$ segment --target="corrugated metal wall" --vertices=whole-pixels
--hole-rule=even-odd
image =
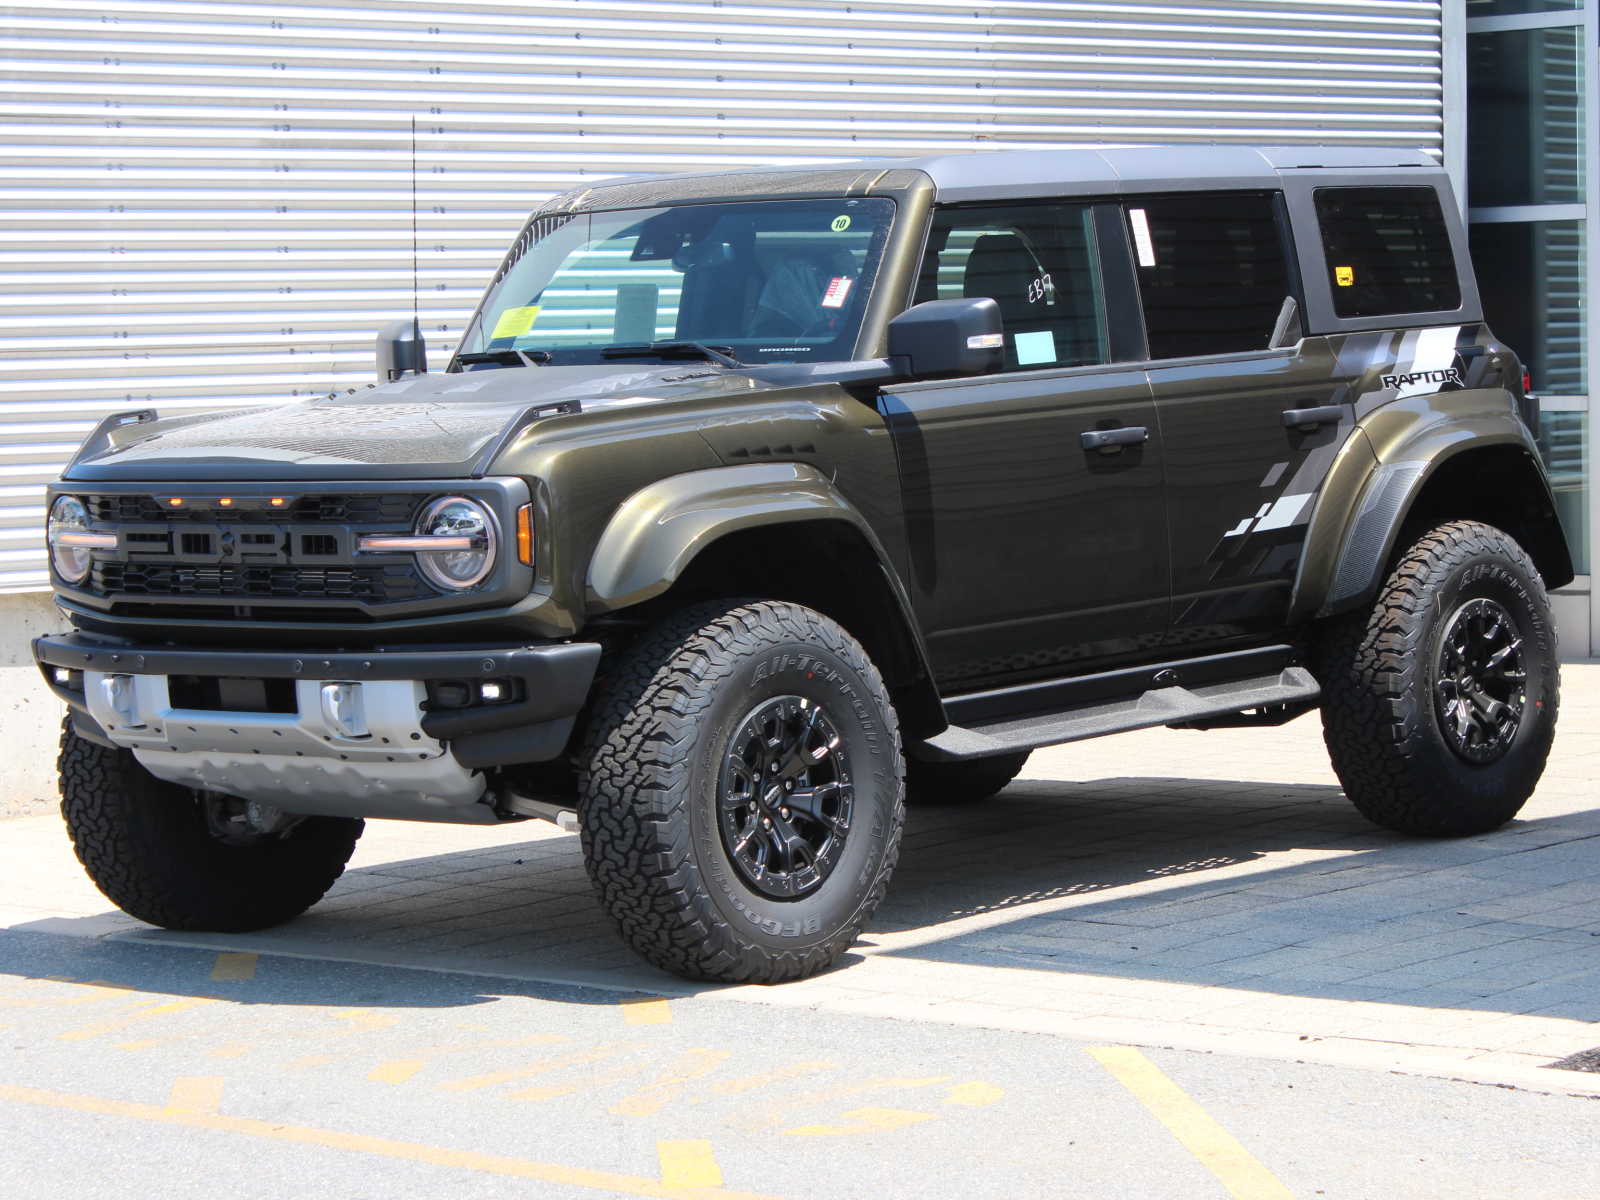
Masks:
[[[121,0],[116,5],[10,4],[0,35],[0,590],[43,586],[41,489],[100,415],[132,405],[178,410],[273,401],[368,382],[375,328],[411,307],[411,116],[417,116],[422,315],[436,356],[451,346],[489,273],[530,207],[579,180],[619,173],[919,153],[959,147],[1191,141],[1379,143],[1442,148],[1439,0],[986,3],[949,0],[470,0],[229,3]]]

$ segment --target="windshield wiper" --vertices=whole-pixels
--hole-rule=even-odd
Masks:
[[[540,350],[525,351],[512,348],[502,348],[487,351],[463,353],[456,355],[456,361],[461,364],[472,365],[492,362],[510,366],[530,366],[548,364],[553,360],[548,352]]]
[[[696,356],[715,362],[725,367],[736,368],[744,365],[734,356],[731,346],[710,346],[694,341],[656,341],[648,343],[610,345],[602,348],[600,354],[604,358],[651,357],[670,358]]]

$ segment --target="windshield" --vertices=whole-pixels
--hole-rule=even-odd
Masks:
[[[868,296],[895,212],[891,199],[869,198],[699,204],[541,218],[528,226],[513,252],[518,256],[492,286],[462,341],[462,355],[513,350],[527,352],[527,361],[592,362],[608,360],[604,348],[666,342],[699,343],[750,364],[851,359]],[[521,357],[504,353],[502,360],[514,363]]]

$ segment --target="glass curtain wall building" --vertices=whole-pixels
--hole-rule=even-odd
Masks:
[[[1466,0],[1464,48],[1466,92],[1466,193],[1472,251],[1491,328],[1525,358],[1541,408],[1541,440],[1580,579],[1557,600],[1565,651],[1582,655],[1600,649],[1600,608],[1591,601],[1596,497],[1592,482],[1591,432],[1595,427],[1595,374],[1600,356],[1600,318],[1591,299],[1600,251],[1590,218],[1600,200],[1595,149],[1597,66],[1600,61],[1600,0]]]

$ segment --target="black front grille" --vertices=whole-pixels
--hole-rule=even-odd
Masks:
[[[243,602],[263,599],[304,600],[335,600],[374,604],[420,599],[433,594],[410,566],[339,567],[267,566],[232,565],[218,566],[104,562],[95,564],[90,577],[94,592],[132,599],[161,596],[228,599]]]
[[[122,494],[92,494],[83,497],[93,522],[110,524],[133,523],[238,523],[333,523],[362,525],[409,525],[423,496],[416,493],[365,493],[344,495],[332,494],[300,496],[282,508],[224,507],[203,503],[177,508],[162,505],[154,495]]]

